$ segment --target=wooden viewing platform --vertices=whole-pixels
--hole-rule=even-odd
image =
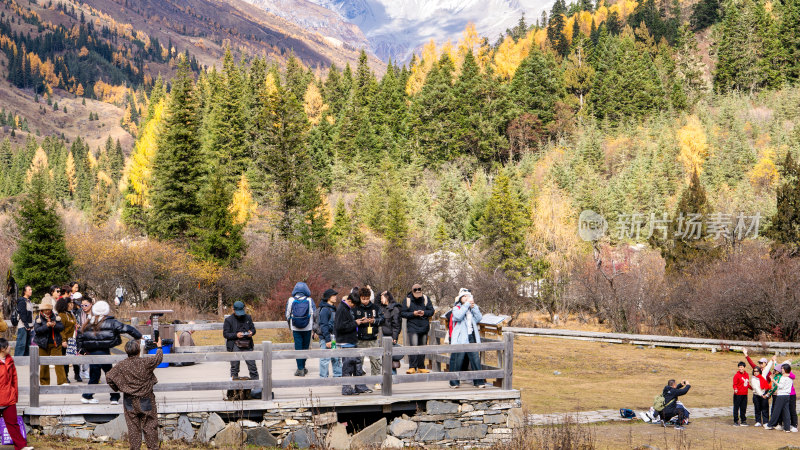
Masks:
[[[155,387],[159,413],[220,412],[262,411],[278,408],[310,408],[385,412],[415,410],[420,403],[430,400],[486,400],[518,400],[521,394],[512,387],[513,365],[513,334],[505,333],[500,340],[488,340],[479,344],[439,345],[445,334],[437,322],[432,322],[431,345],[416,347],[393,346],[391,338],[384,337],[379,348],[317,349],[299,350],[293,350],[293,344],[281,344],[263,341],[250,352],[226,352],[223,346],[176,347],[173,353],[164,355],[164,362],[194,362],[195,365],[155,369],[159,382]],[[18,409],[26,416],[100,415],[117,415],[123,412],[122,405],[110,405],[108,393],[113,392],[107,384],[88,385],[84,382],[58,386],[39,386],[39,365],[88,364],[112,364],[125,359],[126,355],[92,356],[55,356],[40,357],[37,353],[28,357],[15,357],[18,373],[20,395]],[[322,378],[318,375],[318,357],[382,356],[382,373],[374,376]],[[483,365],[481,371],[447,372],[442,370],[442,364],[448,364],[450,352],[496,352],[498,366]],[[405,374],[405,364],[393,376],[391,372],[392,355],[427,355],[432,371],[427,374]],[[229,361],[257,360],[260,380],[231,381]],[[259,389],[263,389],[262,400],[225,401],[223,397],[227,389]],[[341,396],[341,385],[365,384],[371,387],[377,383],[381,383],[381,389],[369,394]],[[221,330],[222,323],[175,325],[176,331],[191,330]],[[295,358],[306,358],[309,372],[306,377],[294,377]],[[256,322],[256,329],[287,328],[287,322]],[[471,379],[496,379],[496,383],[483,389],[473,388]],[[80,394],[94,392],[98,404],[82,404]],[[462,379],[462,388],[455,390],[449,389],[448,380]],[[240,374],[247,376],[247,365],[241,364]],[[51,383],[55,383],[55,373],[51,368]]]

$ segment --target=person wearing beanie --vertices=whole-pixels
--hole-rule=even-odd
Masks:
[[[78,332],[77,343],[79,351],[86,355],[110,355],[110,349],[122,344],[121,334],[125,333],[137,340],[142,338],[142,334],[135,328],[129,325],[121,323],[112,316],[109,304],[104,301],[98,301],[91,308],[91,315],[81,326]],[[101,371],[107,374],[112,368],[112,364],[90,364],[88,385],[99,384]],[[99,403],[92,393],[83,393],[81,402],[94,404]],[[119,405],[120,393],[110,393],[110,401],[111,405]]]
[[[333,289],[327,289],[324,293],[317,309],[318,313],[318,324],[319,328],[318,333],[321,349],[332,349],[335,337],[334,328],[336,311],[336,307],[338,299],[338,292]],[[342,377],[342,365],[341,358],[320,358],[319,369],[320,377],[325,378],[329,377],[329,366],[332,366],[332,373],[333,377]]]
[[[253,350],[254,344],[252,336],[256,335],[256,329],[251,316],[245,312],[245,304],[241,301],[235,301],[233,307],[234,313],[225,318],[223,326],[223,335],[226,340],[226,350],[229,352],[248,352]],[[259,376],[255,360],[245,360],[251,380],[258,380]],[[230,373],[233,380],[239,377],[240,360],[230,361],[231,368]]]
[[[55,304],[53,295],[58,295],[58,288],[51,288],[50,293],[45,296],[39,306],[39,312],[34,322],[34,341],[38,346],[39,356],[62,356],[62,333],[64,329],[64,324],[59,316],[53,312]],[[44,364],[40,366],[40,385],[50,385],[50,364]],[[63,365],[56,365],[55,368],[58,385],[67,383]]]
[[[733,414],[734,426],[747,426],[746,420],[747,398],[749,391],[749,385],[750,379],[746,371],[746,362],[739,362],[737,370],[733,378]]]
[[[469,289],[461,288],[456,298],[450,318],[450,345],[457,345],[481,342],[478,324],[482,318],[482,314]],[[481,370],[482,366],[478,352],[451,353],[450,366],[450,372],[460,372],[466,357],[469,362],[470,370],[475,371]],[[474,379],[473,385],[480,388],[485,388],[486,381],[481,379]],[[450,380],[451,389],[460,387],[460,380]]]

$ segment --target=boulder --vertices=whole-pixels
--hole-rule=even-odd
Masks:
[[[215,413],[212,413],[201,425],[197,433],[197,439],[205,443],[209,442],[214,436],[225,428],[225,424],[221,417]]]
[[[113,440],[118,440],[127,434],[127,425],[124,418],[124,415],[120,414],[113,420],[104,424],[99,425],[94,429],[93,434],[96,436],[107,436]]]
[[[459,405],[455,403],[449,402],[437,401],[431,400],[426,403],[426,413],[429,415],[454,414],[459,413]]]
[[[488,426],[484,424],[477,425],[473,425],[450,429],[446,432],[448,439],[481,439],[485,437],[488,430]]]
[[[327,448],[334,450],[347,450],[350,448],[351,440],[345,424],[339,423],[335,423],[329,430],[326,436],[325,443]]]
[[[322,426],[332,424],[338,422],[338,414],[334,411],[325,413],[319,414],[313,416],[313,421],[314,425],[318,426]]]
[[[214,437],[214,442],[217,447],[228,448],[239,448],[246,441],[247,435],[238,423],[230,423]]]
[[[387,436],[387,419],[384,417],[363,429],[352,437],[351,442],[351,446],[357,448],[369,448],[369,447],[381,445]]]
[[[321,446],[315,434],[306,428],[302,428],[289,433],[284,439],[282,443],[282,448],[289,448],[293,445],[301,449],[309,448],[313,445],[319,447]]]
[[[187,442],[193,441],[194,437],[194,430],[188,416],[182,414],[178,419],[177,425],[173,433],[173,440],[184,440]]]
[[[248,429],[246,433],[246,444],[255,446],[271,448],[279,445],[277,440],[271,433],[268,428],[262,427]]]
[[[402,438],[406,438],[414,436],[417,430],[417,423],[413,421],[407,420],[400,418],[395,418],[392,423],[390,429],[391,434],[397,437]]]
[[[415,436],[415,440],[420,441],[438,441],[444,439],[444,426],[434,423],[424,422],[420,422]]]
[[[398,449],[404,447],[403,441],[393,436],[389,435],[384,441],[381,446],[381,449]]]

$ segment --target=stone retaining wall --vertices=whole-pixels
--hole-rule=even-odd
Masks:
[[[339,423],[336,411],[314,411],[308,408],[276,409],[265,412],[261,421],[245,420],[226,422],[217,413],[159,414],[160,440],[184,440],[188,442],[210,442],[219,447],[233,447],[245,443],[258,446],[287,446],[293,443],[300,448],[306,448],[313,444],[324,444],[333,449],[341,449],[377,446],[395,448],[422,443],[433,446],[488,446],[511,438],[512,429],[523,425],[524,418],[519,400],[482,402],[470,401],[453,402],[441,401],[427,401],[425,410],[411,416],[405,415],[389,421],[384,417],[353,435],[348,434],[346,424]],[[124,438],[127,428],[122,414],[109,423],[99,424],[88,422],[80,415],[30,417],[30,434],[60,435],[103,443]]]

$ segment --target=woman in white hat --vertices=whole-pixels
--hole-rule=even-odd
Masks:
[[[110,305],[104,301],[98,301],[92,307],[92,316],[81,327],[77,340],[78,348],[83,350],[85,355],[110,355],[110,349],[121,344],[121,334],[126,333],[138,340],[142,338],[142,334],[135,328],[117,321],[110,313]],[[107,374],[112,368],[112,364],[90,364],[88,384],[99,384],[101,370]],[[82,403],[98,403],[91,393],[82,394]],[[110,401],[113,406],[119,404],[120,393],[111,393]]]

